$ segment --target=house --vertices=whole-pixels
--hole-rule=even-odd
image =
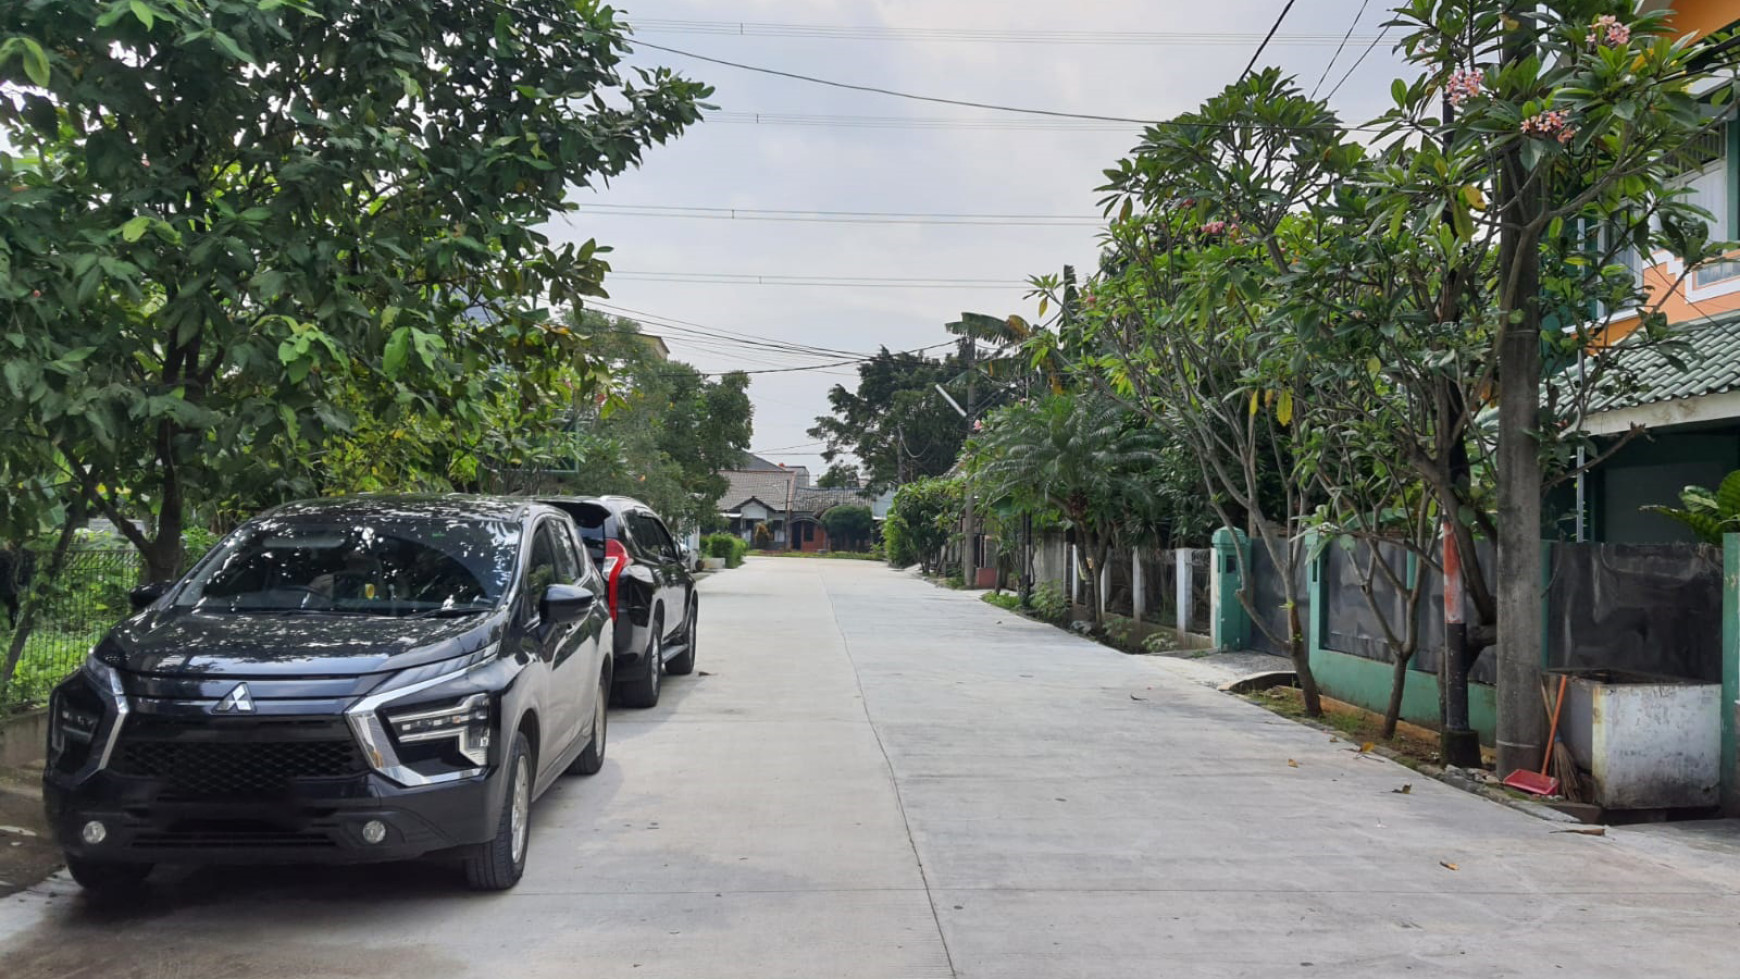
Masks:
[[[1740,255],[1687,270],[1679,257],[1660,250],[1648,256],[1631,253],[1621,260],[1633,268],[1674,331],[1680,346],[1674,350],[1626,349],[1640,321],[1637,309],[1612,311],[1607,315],[1601,343],[1612,345],[1624,384],[1612,384],[1592,397],[1582,428],[1595,438],[1597,456],[1615,450],[1574,484],[1556,492],[1548,507],[1564,516],[1553,535],[1614,543],[1663,543],[1694,539],[1684,526],[1642,508],[1657,505],[1678,506],[1681,491],[1688,485],[1714,486],[1729,472],[1740,468]],[[1709,234],[1715,240],[1740,240],[1740,123],[1733,121],[1702,139],[1683,157],[1678,182],[1689,191],[1688,199],[1715,217]],[[1673,26],[1680,32],[1706,34],[1730,28],[1740,21],[1740,0],[1673,0]],[[1647,432],[1619,445],[1633,426],[1642,426]]]
[[[873,498],[856,489],[825,489],[811,486],[808,467],[782,465],[748,453],[736,469],[719,471],[729,485],[719,501],[720,513],[731,533],[751,541],[757,525],[766,525],[777,548],[816,552],[831,548],[822,517],[837,506],[854,505],[870,507],[875,522],[885,518],[892,501],[892,491]]]

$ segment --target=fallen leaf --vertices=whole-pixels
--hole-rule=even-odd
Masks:
[[[1412,787],[1411,783],[1404,783],[1400,788],[1391,790],[1393,794],[1402,794],[1406,795],[1411,794]]]
[[[707,671],[697,671],[699,676],[711,676],[715,674]]]
[[[1131,700],[1138,701],[1142,701],[1146,700],[1146,698],[1138,696],[1133,693],[1129,695]]]
[[[1441,861],[1440,866],[1452,871],[1456,871],[1460,868],[1454,863]]]
[[[1292,768],[1299,768],[1299,763],[1295,760],[1291,758],[1287,760],[1287,765]]]
[[[1363,754],[1371,752],[1375,746],[1373,742],[1367,741],[1360,746],[1358,750],[1360,754]]]
[[[1606,832],[1606,827],[1602,826],[1578,828],[1552,831],[1555,833],[1566,833],[1591,836],[1605,836]]]

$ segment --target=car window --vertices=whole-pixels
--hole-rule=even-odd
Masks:
[[[324,516],[263,519],[229,538],[200,566],[174,600],[177,605],[222,612],[299,610],[401,616],[450,608],[491,608],[507,586],[520,546],[519,526],[497,522],[429,518],[360,516],[343,520]]]
[[[566,500],[550,500],[550,504],[569,514],[572,518],[582,544],[595,565],[604,561],[605,548],[610,511],[605,506],[595,503]]]
[[[660,560],[671,561],[676,559],[674,547],[659,521],[647,514],[636,512],[628,516],[631,534],[639,546],[650,555],[657,556]]]
[[[534,533],[528,568],[526,595],[533,609],[542,598],[549,586],[559,580],[558,547],[550,522],[545,522],[538,525]]]
[[[553,528],[556,551],[556,561],[560,581],[567,583],[574,583],[580,580],[580,565],[573,540],[568,528],[556,523],[548,523],[544,525]]]

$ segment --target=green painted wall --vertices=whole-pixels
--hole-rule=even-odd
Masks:
[[[1388,664],[1318,647],[1311,651],[1311,669],[1326,696],[1382,714],[1388,704],[1392,671]],[[1433,673],[1410,670],[1404,694],[1402,719],[1436,730],[1440,717],[1438,679]],[[1495,688],[1484,684],[1470,684],[1469,690],[1471,723],[1485,745],[1493,745],[1496,726]]]
[[[1723,650],[1722,693],[1720,709],[1721,743],[1721,796],[1724,809],[1731,814],[1740,813],[1740,751],[1737,747],[1736,711],[1740,709],[1740,635],[1740,534],[1731,534],[1723,537],[1724,573],[1722,632]]]

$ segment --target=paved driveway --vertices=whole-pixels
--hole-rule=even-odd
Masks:
[[[1725,976],[1740,970],[1740,868],[1717,831],[1697,849],[1655,832],[1583,837],[1438,784],[1192,682],[1185,663],[1123,656],[868,563],[766,558],[704,582],[699,669],[708,675],[672,679],[657,710],[614,713],[610,759],[599,776],[563,783],[534,810],[533,864],[520,888],[506,895],[468,895],[445,869],[416,866],[313,871],[225,870],[167,876],[140,908],[94,909],[59,881],[0,903],[0,973],[10,979],[65,975],[215,977],[563,976],[794,979],[889,977],[1399,976]]]

